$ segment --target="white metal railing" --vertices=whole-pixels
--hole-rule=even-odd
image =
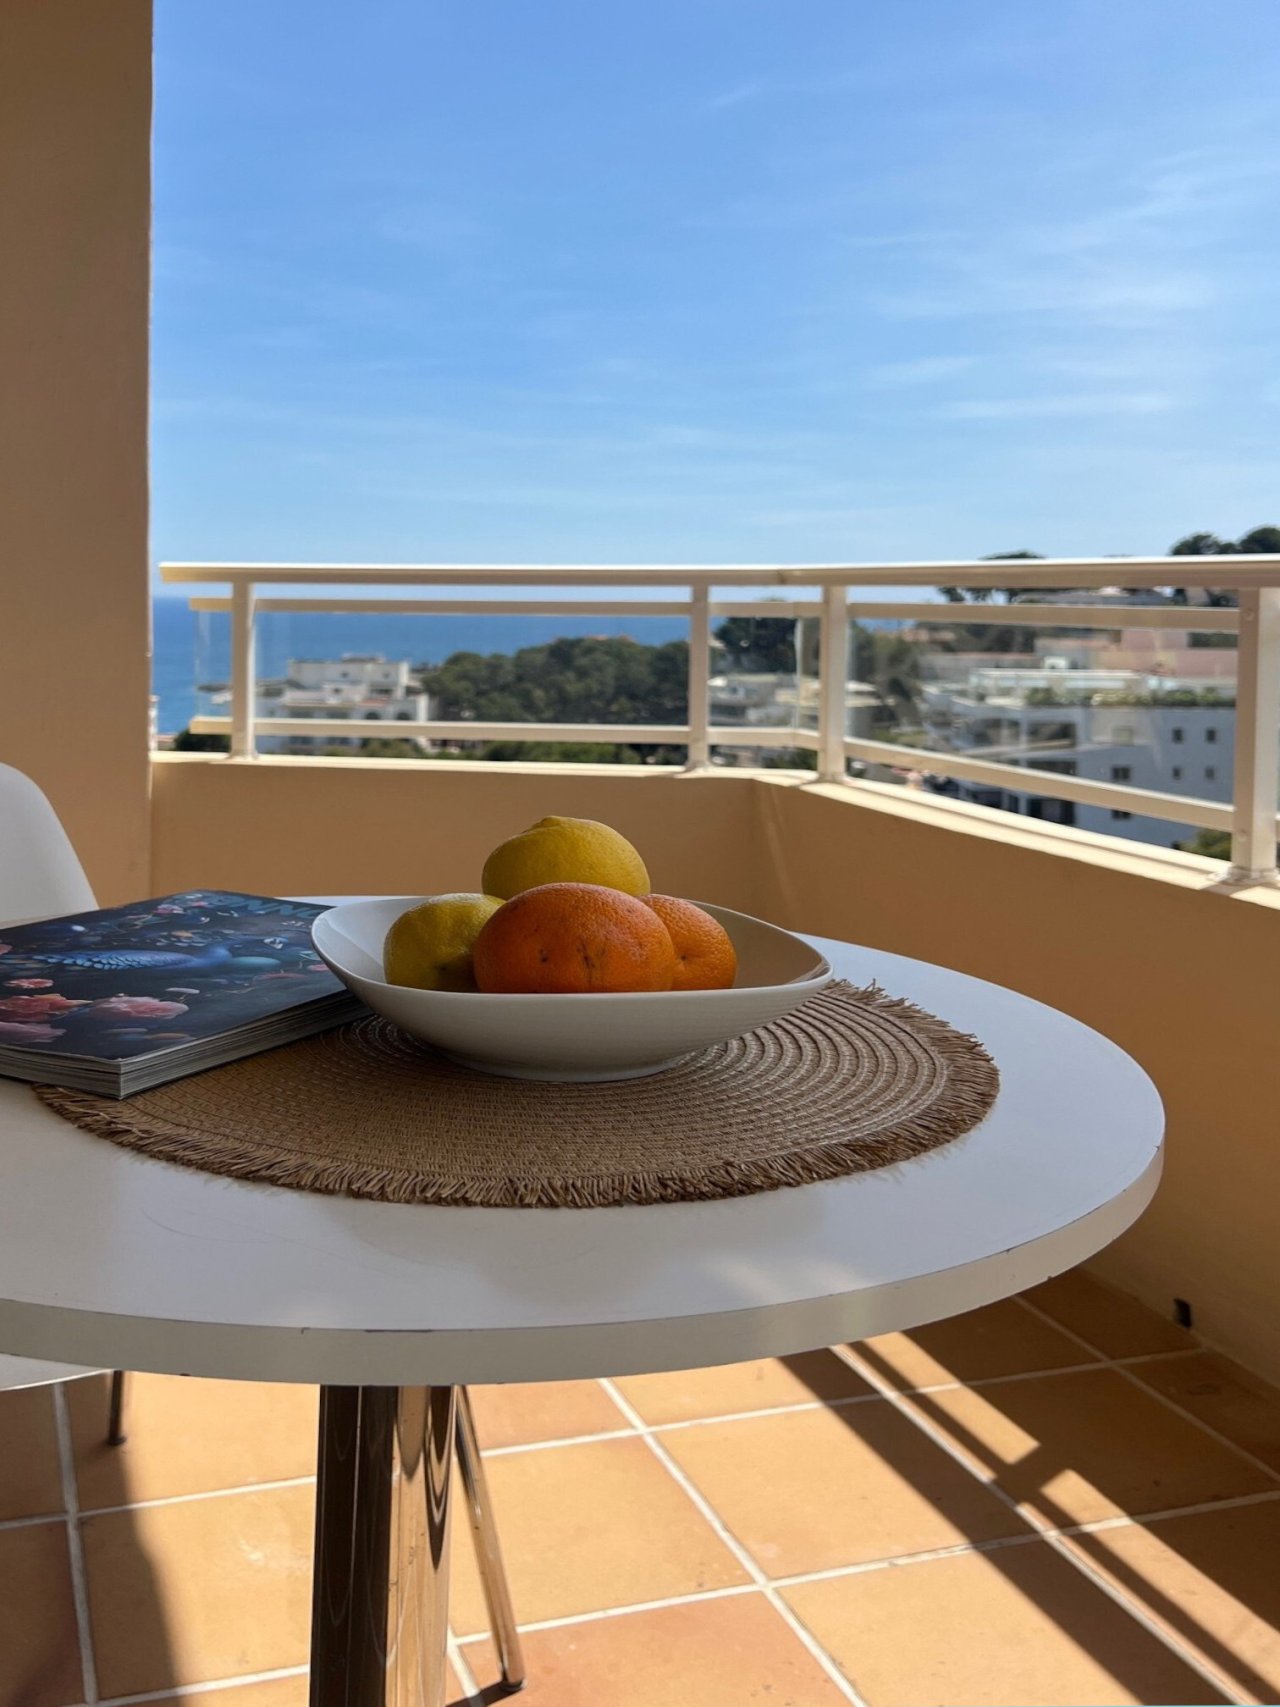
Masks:
[[[847,759],[918,769],[960,780],[1186,823],[1232,833],[1232,879],[1275,883],[1280,763],[1280,557],[1259,554],[1212,558],[1169,557],[766,565],[580,565],[168,563],[160,569],[166,583],[227,585],[230,595],[192,597],[192,609],[229,613],[231,626],[230,718],[194,718],[194,733],[228,733],[232,758],[253,758],[258,734],[352,737],[351,719],[261,717],[256,713],[255,624],[259,613],[332,611],[422,614],[684,616],[690,623],[687,725],[564,725],[459,721],[396,721],[395,735],[427,739],[632,741],[685,745],[691,768],[708,764],[711,746],[785,747],[817,751],[819,781],[848,782]],[[1238,634],[1233,801],[1227,804],[942,751],[847,737],[848,624],[853,619],[1110,630],[1146,627]],[[817,729],[711,725],[709,710],[710,639],[712,619],[728,616],[816,618],[819,624]],[[1126,587],[1224,590],[1238,594],[1238,608],[1049,603],[1009,606],[911,601],[850,602],[859,587],[1106,588],[1121,582]],[[348,593],[261,596],[260,588],[296,585],[328,586],[551,588],[558,595],[539,598],[356,597]],[[715,600],[716,587],[809,589],[813,598]],[[577,596],[577,588],[669,588],[680,597],[640,600]]]

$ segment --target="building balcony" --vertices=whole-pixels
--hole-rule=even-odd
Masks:
[[[778,1363],[476,1394],[538,1707],[918,1706],[1277,1700],[1280,1684],[1280,1382],[1276,988],[1280,923],[1275,867],[1280,631],[1275,557],[1125,562],[1126,585],[1189,587],[1186,604],[948,607],[946,625],[984,629],[983,662],[1001,668],[1007,629],[1115,633],[1104,667],[1181,679],[1191,632],[1229,643],[1196,662],[1235,694],[1230,792],[1206,793],[1171,730],[1169,781],[1138,788],[951,749],[923,755],[910,730],[849,726],[868,676],[839,647],[861,583],[903,589],[872,615],[913,645],[944,629],[919,590],[936,584],[1108,587],[1118,564],[980,564],[619,572],[612,583],[669,590],[689,626],[689,704],[674,722],[611,729],[611,738],[682,747],[688,769],[257,754],[254,634],[287,600],[350,592],[360,573],[278,565],[187,573],[231,635],[231,679],[214,733],[230,737],[231,756],[150,750],[148,399],[151,36],[145,0],[18,6],[0,69],[0,112],[22,169],[0,176],[0,232],[22,265],[0,270],[3,633],[0,754],[47,789],[106,903],[202,884],[281,893],[425,892],[473,881],[493,843],[549,811],[605,819],[640,841],[665,889],[954,967],[1052,1003],[1112,1037],[1148,1070],[1167,1103],[1169,1152],[1163,1188],[1142,1220],[1089,1268],[968,1318]],[[124,1447],[105,1447],[103,1384],[93,1376],[65,1387],[0,1393],[0,1707],[294,1707],[305,1698],[315,1395],[308,1389],[141,1377]],[[714,731],[706,707],[715,584],[760,599],[784,592],[816,641],[818,684],[786,726]],[[1144,819],[1232,837],[1232,863],[902,787],[926,766],[953,785],[1047,799],[1135,828]],[[460,1545],[453,1645],[457,1697],[493,1701],[495,1670],[466,1549]],[[425,718],[400,726],[408,740],[599,740],[600,724],[438,724]],[[519,572],[472,566],[460,575],[409,569],[374,576],[429,605],[447,586],[520,588]],[[806,754],[817,773],[710,764],[718,747]],[[890,709],[905,703],[890,653],[873,692]],[[1143,707],[1123,707],[1126,742],[1135,740]]]
[[[1274,888],[1224,885],[1216,862],[1061,829],[887,785],[762,771],[162,754],[151,759],[149,890],[157,893],[198,883],[297,893],[422,892],[468,883],[491,843],[548,810],[606,819],[641,840],[663,887],[989,976],[1060,1006],[1112,1035],[1152,1072],[1170,1109],[1170,1164],[1154,1206],[1094,1267],[964,1319],[795,1359],[668,1376],[476,1393],[531,1671],[529,1701],[635,1704],[780,1699],[809,1704],[1268,1701],[1280,1690],[1280,1605],[1271,1562],[1280,1539],[1280,1398],[1263,1377],[1280,1373],[1273,1228],[1276,1080],[1270,1000],[1280,910]],[[0,1534],[0,1697],[53,1703],[208,1700],[211,1707],[284,1707],[305,1700],[315,1392],[143,1376],[124,1449],[102,1446],[103,1381],[0,1398],[0,1435],[8,1444]],[[464,1536],[458,1541],[453,1652],[458,1701],[494,1700],[496,1670]]]

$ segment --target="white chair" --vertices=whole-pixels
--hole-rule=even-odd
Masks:
[[[95,896],[73,847],[47,798],[32,780],[14,768],[0,763],[0,925],[12,925],[95,908]],[[456,1444],[458,1461],[492,1632],[505,1684],[517,1690],[526,1676],[467,1389],[458,1389]],[[0,1391],[77,1379],[102,1372],[80,1367],[19,1358],[0,1353]],[[107,1440],[112,1446],[123,1443],[126,1375],[116,1370],[112,1378]]]
[[[0,764],[0,924],[8,925],[90,909],[97,905],[93,891],[72,845],[46,797],[33,781],[13,768]],[[0,1354],[0,1390],[54,1383],[98,1373],[81,1367],[28,1360]],[[117,1375],[113,1380],[109,1438],[117,1445],[122,1438],[123,1377]]]

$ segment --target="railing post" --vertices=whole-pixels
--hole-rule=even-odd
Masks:
[[[1236,703],[1234,788],[1231,882],[1277,883],[1276,846],[1277,782],[1280,777],[1280,588],[1244,589],[1239,595],[1238,664]]]
[[[845,781],[847,774],[844,747],[846,732],[848,626],[847,593],[843,586],[828,585],[823,590],[819,643],[819,728],[818,777],[823,782]]]
[[[704,584],[691,588],[688,677],[688,708],[687,719],[690,731],[687,749],[686,768],[690,770],[703,769],[710,765],[709,698],[711,634],[710,629],[710,588]]]
[[[256,589],[254,582],[237,580],[233,583],[231,603],[231,720],[230,753],[233,758],[255,757],[256,678],[254,610]]]

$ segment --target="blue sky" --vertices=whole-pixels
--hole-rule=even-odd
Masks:
[[[1273,0],[895,0],[523,0],[160,0],[157,49],[153,549],[158,558],[517,561],[799,561],[961,557],[1026,546],[1053,554],[1161,551],[1180,533],[1279,523],[1280,9]]]

